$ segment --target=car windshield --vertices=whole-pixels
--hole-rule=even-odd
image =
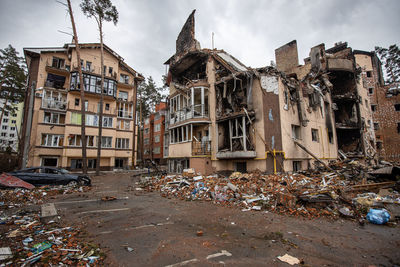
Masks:
[[[59,171],[63,174],[67,174],[70,172],[64,169],[59,169]]]

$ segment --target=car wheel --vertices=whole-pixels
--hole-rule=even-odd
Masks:
[[[77,181],[71,180],[73,181],[70,181],[67,185],[67,186],[72,187],[76,187],[78,185]]]

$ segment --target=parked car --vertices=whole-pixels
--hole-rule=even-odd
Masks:
[[[66,185],[70,186],[85,185],[91,185],[91,180],[88,175],[80,174],[73,174],[66,170],[61,168],[45,167],[31,167],[33,168],[28,168],[11,172],[8,173],[25,181],[34,185]]]

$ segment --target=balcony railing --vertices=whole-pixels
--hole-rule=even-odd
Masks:
[[[208,107],[209,106],[201,104],[197,104],[199,105],[188,106],[171,114],[170,117],[170,123],[171,125],[179,122],[194,118],[209,118]]]
[[[67,108],[67,101],[63,100],[55,100],[50,98],[50,99],[43,98],[42,101],[42,108],[48,109],[52,109],[65,111]]]
[[[198,155],[211,155],[211,141],[197,141],[193,140],[192,143],[192,154],[193,156]]]

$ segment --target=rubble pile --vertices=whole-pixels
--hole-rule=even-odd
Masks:
[[[13,215],[7,217],[2,210],[1,217],[1,226],[0,251],[9,250],[8,255],[0,255],[0,262],[6,265],[21,266],[29,266],[34,263],[46,265],[55,265],[59,266],[64,264],[68,266],[72,265],[83,266],[87,264],[91,266],[99,265],[103,259],[100,249],[96,246],[84,243],[79,238],[80,232],[79,228],[66,226],[59,222],[55,221],[50,221],[47,223],[41,222],[39,215],[34,212],[21,211]]]
[[[88,186],[74,187],[70,187],[61,185],[59,186],[50,186],[46,185],[48,186],[36,187],[31,190],[21,188],[9,189],[4,189],[0,190],[0,206],[4,209],[22,206],[23,205],[33,205],[42,204],[46,200],[56,195],[63,194],[69,194],[79,192],[87,192],[92,188]]]
[[[364,218],[370,207],[385,207],[389,205],[400,206],[400,194],[393,189],[397,182],[393,181],[376,183],[372,180],[367,180],[369,169],[353,159],[353,161],[334,163],[329,172],[320,168],[312,171],[306,171],[297,173],[263,174],[259,172],[247,173],[234,172],[229,176],[211,175],[213,176],[189,175],[195,171],[185,172],[181,175],[172,175],[159,177],[145,177],[140,180],[139,184],[144,190],[151,191],[155,190],[160,192],[163,197],[176,197],[183,200],[201,200],[212,201],[219,205],[240,207],[242,211],[261,210],[299,216],[303,216],[311,218],[322,216],[329,216],[335,218],[342,216],[352,218]],[[399,214],[394,214],[391,219],[397,219]],[[380,191],[385,190],[385,195]]]
[[[58,194],[69,194],[75,192],[82,192],[90,190],[90,187],[79,187],[75,188],[64,186],[43,186],[30,190],[18,188],[12,189],[4,189],[0,190],[0,266],[30,266],[34,264],[38,266],[101,266],[104,259],[104,255],[98,246],[83,241],[84,234],[78,225],[70,226],[64,224],[58,215],[54,216],[46,217],[43,212],[43,207],[48,204],[42,205],[42,212],[39,211],[37,205],[42,203]]]

